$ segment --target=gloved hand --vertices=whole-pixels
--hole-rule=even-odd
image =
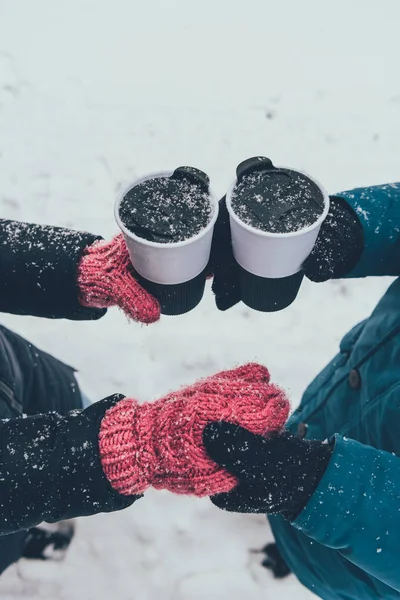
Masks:
[[[207,424],[224,418],[231,423],[244,425],[254,433],[263,434],[281,430],[288,416],[289,404],[284,392],[270,382],[268,370],[261,365],[251,363],[232,370],[219,373],[153,402],[140,404],[136,400],[127,398],[120,401],[107,411],[102,421],[99,436],[100,457],[104,473],[114,489],[123,495],[142,494],[150,486],[159,489],[166,489],[175,493],[208,496],[232,490],[237,484],[235,477],[210,459],[203,445],[202,432]]]
[[[296,519],[311,497],[323,475],[328,464],[332,453],[332,446],[324,442],[313,440],[304,440],[288,432],[273,435],[267,438],[252,433],[241,427],[221,421],[209,424],[203,432],[203,441],[208,454],[218,464],[236,477],[239,483],[231,492],[218,494],[211,497],[212,502],[218,507],[231,512],[248,513],[280,514],[290,521]]]
[[[364,246],[364,237],[363,228],[359,219],[354,211],[344,199],[335,196],[330,198],[330,210],[322,226],[315,245],[311,253],[304,263],[303,268],[306,276],[313,282],[322,282],[332,279],[336,279],[344,277],[355,267],[361,256]]]
[[[229,214],[226,205],[226,197],[224,196],[219,203],[219,214],[214,228],[209,265],[209,271],[213,276],[212,290],[215,296],[216,307],[223,312],[240,302],[240,292],[238,267],[233,255]]]
[[[327,217],[322,226],[316,243],[311,253],[304,263],[303,268],[306,276],[313,282],[322,282],[329,279],[343,277],[354,268],[361,256],[364,245],[363,228],[356,214],[344,199],[334,196],[330,200],[330,209]],[[209,270],[214,274],[212,289],[215,295],[215,300],[217,308],[222,311],[229,309],[240,301],[239,278],[237,264],[234,259],[231,240],[229,217],[224,196],[221,200],[218,219],[214,231]]]
[[[80,304],[85,307],[102,308],[117,306],[131,319],[147,324],[155,322],[160,318],[160,309],[157,300],[141,287],[135,278],[128,251],[122,233],[114,238],[109,242],[99,241],[86,248],[78,266],[78,277],[77,281]]]

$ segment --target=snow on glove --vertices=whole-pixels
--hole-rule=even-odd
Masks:
[[[136,281],[126,245],[121,233],[109,242],[100,241],[86,248],[78,266],[78,285],[80,302],[82,306],[96,308],[105,308],[117,305],[131,319],[144,323],[154,323],[160,318],[160,311],[158,302],[145,290]]]
[[[115,490],[124,495],[141,494],[150,486],[180,494],[192,494],[200,497],[233,490],[237,483],[236,476],[214,462],[207,454],[202,441],[203,430],[211,421],[222,420],[243,425],[255,433],[261,435],[281,430],[288,416],[289,404],[283,391],[271,383],[268,371],[265,367],[255,364],[249,364],[233,370],[222,372],[154,402],[140,405],[135,399],[124,399],[108,410],[101,424],[99,439],[101,461],[104,473]]]
[[[345,200],[339,197],[331,197],[329,213],[321,228],[315,245],[311,253],[304,263],[303,268],[306,276],[313,282],[322,282],[330,279],[344,277],[355,267],[361,256],[364,246],[364,237],[362,225],[355,212]]]
[[[240,426],[224,422],[217,422],[208,425],[205,429],[203,435],[204,444],[209,455],[213,460],[237,479],[239,483],[233,491],[216,495],[211,498],[212,502],[220,508],[232,512],[247,513],[280,514],[293,521],[300,513],[310,499],[325,471],[332,453],[331,444],[315,440],[304,440],[288,432],[272,435],[267,438],[255,434]]]

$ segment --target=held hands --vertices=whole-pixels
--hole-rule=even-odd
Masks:
[[[291,521],[296,518],[309,500],[323,475],[332,454],[332,444],[314,440],[303,440],[283,430],[289,411],[289,403],[283,391],[270,382],[268,370],[260,365],[252,363],[229,371],[224,371],[153,402],[140,404],[134,399],[120,399],[103,415],[98,438],[100,458],[104,474],[114,490],[126,497],[138,497],[150,487],[168,490],[175,493],[199,496],[211,496],[212,502],[221,509],[235,512],[280,514]]]
[[[243,425],[255,434],[264,434],[281,430],[288,416],[289,403],[283,391],[270,382],[268,370],[260,365],[252,363],[235,369],[218,373],[153,402],[140,404],[134,399],[122,399],[106,412],[102,420],[99,436],[99,450],[104,473],[114,489],[123,495],[140,495],[150,486],[159,489],[166,489],[174,493],[205,496],[231,491],[237,484],[236,477],[207,454],[202,438],[203,431],[207,424],[224,418],[234,424]]]

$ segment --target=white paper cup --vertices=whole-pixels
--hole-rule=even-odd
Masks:
[[[303,174],[320,189],[324,202],[324,208],[322,213],[314,223],[300,230],[287,233],[271,233],[255,228],[240,220],[232,208],[232,195],[238,181],[234,181],[226,194],[226,204],[230,219],[233,253],[236,261],[241,269],[242,279],[242,299],[246,304],[251,303],[253,309],[269,311],[279,310],[289,305],[296,298],[303,276],[302,265],[313,249],[321,227],[329,211],[329,196],[325,189],[313,178],[303,171],[292,169],[288,167],[273,167],[277,169],[284,169]],[[250,294],[256,294],[256,298],[252,301],[248,296],[251,276],[255,276]],[[259,289],[255,292],[254,285],[256,281]]]
[[[205,270],[209,260],[214,226],[218,215],[218,199],[209,187],[209,196],[212,213],[210,220],[205,228],[191,238],[174,243],[163,243],[150,241],[140,237],[129,230],[122,221],[119,211],[121,204],[127,193],[137,185],[156,178],[171,177],[174,172],[162,172],[138,179],[120,194],[115,204],[115,219],[124,236],[132,264],[143,285],[159,299],[163,314],[182,314],[197,305],[203,294],[206,276]],[[197,299],[195,306],[188,307]]]

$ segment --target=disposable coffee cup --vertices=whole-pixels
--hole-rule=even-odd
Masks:
[[[290,305],[296,299],[304,275],[302,265],[313,249],[320,229],[329,211],[329,196],[323,187],[313,178],[301,171],[297,171],[284,167],[275,167],[269,159],[264,157],[257,157],[246,160],[237,167],[237,178],[228,191],[226,201],[230,219],[233,253],[239,268],[240,276],[241,298],[244,303],[253,309],[266,312],[280,311]]]
[[[209,261],[213,231],[218,214],[218,201],[210,188],[208,176],[202,172],[191,167],[181,167],[172,172],[164,172],[141,178],[129,186],[118,198],[115,205],[115,218],[125,238],[131,261],[139,283],[159,300],[162,314],[169,315],[177,315],[185,313],[197,306],[203,296],[206,279],[206,268]]]

